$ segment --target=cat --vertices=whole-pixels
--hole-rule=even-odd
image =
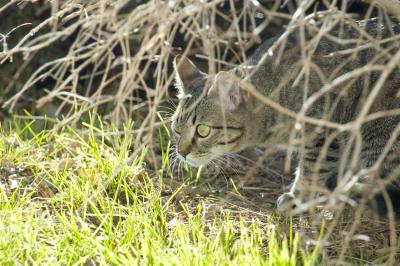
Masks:
[[[400,214],[400,109],[400,62],[399,41],[392,36],[400,33],[400,23],[392,18],[388,26],[375,18],[334,25],[323,35],[319,37],[317,25],[306,27],[301,38],[300,29],[285,32],[262,43],[248,61],[229,71],[221,71],[212,76],[202,72],[188,58],[178,55],[174,61],[179,102],[172,119],[171,128],[177,139],[176,151],[180,159],[195,167],[206,165],[220,156],[238,152],[252,145],[291,148],[298,159],[297,175],[289,191],[278,198],[277,211],[283,213],[292,213],[296,208],[301,212],[302,201],[307,200],[322,203],[327,202],[329,191],[359,195],[370,190],[370,203],[379,204],[378,212],[383,215],[387,213],[389,207],[395,208],[396,215]],[[385,193],[381,191],[380,181],[387,180],[385,185],[392,204],[386,204]],[[374,119],[363,122],[359,115],[375,115]],[[308,57],[308,68],[303,68],[306,63],[301,62]],[[382,70],[385,64],[391,71]],[[384,110],[392,114],[381,115]]]

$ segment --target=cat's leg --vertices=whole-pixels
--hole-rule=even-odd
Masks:
[[[360,171],[352,178],[357,181],[351,184],[350,193],[350,197],[354,199],[362,197],[368,193],[370,199],[370,203],[377,213],[383,216],[387,215],[390,204],[396,216],[400,218],[400,123],[400,119],[384,119],[363,125],[362,140],[363,140],[360,158]],[[383,130],[376,130],[378,128]]]
[[[376,213],[383,217],[389,213],[389,208],[392,209],[396,218],[400,218],[400,144],[397,149],[393,149],[383,161],[379,168],[372,172],[367,170],[365,175],[362,170],[356,175],[352,177],[357,182],[348,182],[347,187],[350,187],[346,196],[354,200],[361,198],[367,195],[369,196],[369,205],[374,209]],[[372,169],[376,166],[371,165],[365,166],[364,170]]]
[[[339,151],[340,147],[336,139],[327,140],[323,137],[316,137],[311,144],[306,147],[305,153],[298,156],[301,158],[299,166],[296,171],[296,175],[290,191],[280,196],[277,202],[277,211],[280,213],[284,213],[293,212],[298,213],[306,211],[310,206],[314,206],[323,203],[326,199],[323,194],[336,186],[337,171],[340,151]]]
[[[290,187],[290,191],[283,194],[278,198],[277,203],[277,212],[281,213],[285,213],[292,210],[296,207],[295,200],[295,193],[297,190],[296,186],[300,178],[300,170],[298,166],[295,172],[295,177],[293,182]]]
[[[310,208],[320,205],[326,202],[328,198],[326,195],[334,186],[336,182],[337,173],[336,168],[332,168],[329,172],[320,173],[306,172],[302,176],[301,171],[296,171],[296,176],[289,192],[282,194],[277,201],[277,212],[286,214],[291,213],[301,213],[306,211]]]
[[[375,178],[371,181],[370,179],[365,182],[369,184],[373,183],[372,184],[372,192],[373,197],[370,201],[370,203],[377,213],[382,216],[386,216],[389,212],[389,208],[393,209],[394,215],[398,218],[400,218],[400,136],[398,136],[397,140],[391,147],[388,153],[383,160],[381,164],[378,168],[376,174]],[[383,184],[384,182],[385,186]]]

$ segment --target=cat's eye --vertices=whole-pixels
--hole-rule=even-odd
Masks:
[[[211,127],[210,127],[206,125],[201,124],[197,126],[196,131],[199,136],[204,138],[208,136],[209,135],[211,131]]]

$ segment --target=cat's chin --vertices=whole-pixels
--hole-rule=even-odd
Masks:
[[[185,158],[181,158],[183,161],[194,167],[199,167],[208,165],[214,158],[214,157],[210,155],[211,156],[206,156],[198,158],[193,158],[193,157],[189,155]]]

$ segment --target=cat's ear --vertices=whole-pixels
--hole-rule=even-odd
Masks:
[[[175,85],[179,91],[179,93],[178,97],[182,97],[187,94],[188,94],[188,90],[189,84],[194,79],[198,78],[204,75],[204,73],[199,70],[192,61],[188,59],[188,58],[181,55],[177,55],[174,59],[173,65],[176,73],[175,80]]]
[[[232,74],[224,71],[220,71],[215,77],[213,88],[214,92],[212,93],[217,93],[221,102],[226,106],[228,110],[233,110],[237,108],[245,99],[245,97],[239,83],[240,82],[239,78]]]

